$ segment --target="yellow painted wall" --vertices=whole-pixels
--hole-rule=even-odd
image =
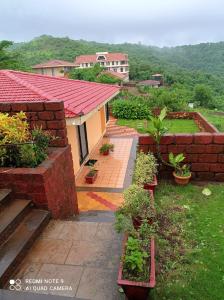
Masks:
[[[89,153],[91,152],[94,147],[98,142],[100,139],[102,135],[101,116],[101,115],[100,111],[96,111],[89,119],[87,119],[86,123],[87,135],[88,141]]]
[[[79,159],[80,161],[79,150],[78,134],[76,126],[72,125],[68,125],[67,128],[67,132],[69,144],[71,145],[72,156],[73,160],[73,165],[75,175],[79,170],[80,168]]]
[[[101,122],[101,131],[103,134],[106,128],[106,123],[105,110],[105,106],[103,106],[103,108],[102,106],[100,110]]]

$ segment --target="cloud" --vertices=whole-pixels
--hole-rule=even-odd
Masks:
[[[68,36],[74,39],[83,39],[114,43],[129,42],[141,42],[146,44],[162,46],[169,46],[181,44],[197,43],[207,41],[217,41],[224,40],[224,3],[220,0],[215,0],[211,1],[207,0],[156,0],[109,0],[105,1],[99,0],[30,0],[1,0],[0,23],[0,39],[7,39],[17,41],[26,41],[42,34],[50,34],[54,36]]]

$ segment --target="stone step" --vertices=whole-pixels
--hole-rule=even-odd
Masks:
[[[32,201],[24,199],[19,199],[12,201],[6,205],[4,207],[0,214],[0,244],[1,246],[8,237],[14,230],[30,209],[32,202]]]
[[[10,189],[0,189],[0,213],[3,209],[5,204],[11,200],[11,196],[12,190]]]
[[[0,248],[0,288],[3,288],[8,282],[8,281],[15,271],[15,270],[21,262],[24,257],[36,238],[37,238],[43,229],[47,224],[50,218],[50,213],[46,211],[42,210],[35,209],[31,209],[29,213],[22,221],[11,236],[8,239]]]
[[[75,218],[76,221],[85,222],[103,222],[107,223],[109,222],[113,223],[115,221],[115,217],[114,212],[110,211],[106,211],[92,210],[93,211],[82,212],[77,216]]]

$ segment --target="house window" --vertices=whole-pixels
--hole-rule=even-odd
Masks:
[[[101,62],[101,66],[104,66],[104,62]]]
[[[114,65],[114,63],[116,62],[112,61],[112,65]]]
[[[117,68],[114,68],[113,71],[116,72],[117,72]]]
[[[122,66],[123,64],[127,64],[126,63],[125,61],[121,61]]]
[[[52,76],[55,76],[55,71],[53,67],[51,70]]]
[[[120,70],[120,72],[123,72],[123,67],[121,67]]]
[[[91,61],[90,66],[93,66],[93,63]]]
[[[120,62],[116,61],[116,65],[119,65],[119,63]]]
[[[127,73],[129,71],[128,67],[126,67],[125,70]]]
[[[86,63],[85,66],[88,67],[88,63]]]
[[[41,74],[44,75],[44,70],[45,69],[41,68]]]
[[[81,125],[77,126],[78,130],[79,147],[80,159],[80,165],[82,164],[85,159],[88,155],[88,143],[86,127],[86,122],[85,122]]]
[[[109,66],[110,64],[110,62],[107,62],[106,65]]]

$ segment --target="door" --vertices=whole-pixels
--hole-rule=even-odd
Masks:
[[[78,133],[79,141],[80,157],[80,163],[81,165],[87,156],[89,152],[88,151],[88,142],[86,128],[86,123],[84,122],[83,124],[78,126]]]
[[[109,120],[109,115],[110,117],[109,108],[109,104],[108,101],[105,105],[106,117],[106,124]]]

